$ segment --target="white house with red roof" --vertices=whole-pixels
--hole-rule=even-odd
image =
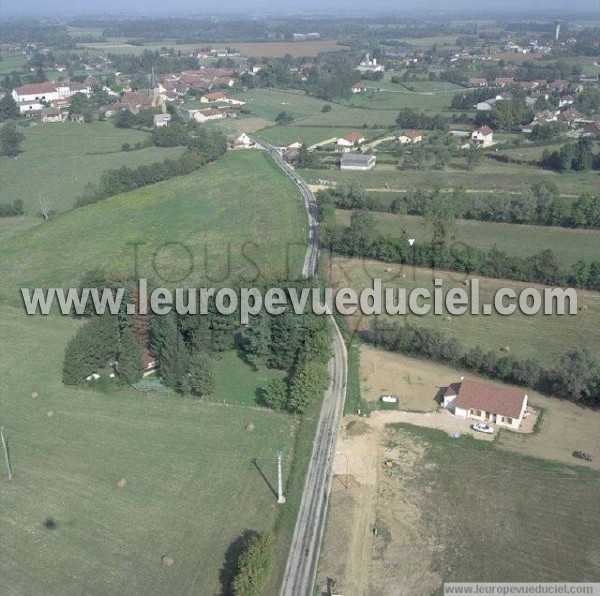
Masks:
[[[517,388],[508,387],[467,379],[465,379],[457,383],[450,384],[443,393],[443,406],[455,415],[459,417],[494,423],[498,426],[518,429],[527,411],[528,396],[525,391]]]
[[[492,129],[487,126],[484,126],[479,129],[475,130],[471,135],[472,142],[478,146],[485,147],[490,146],[493,141],[493,133]]]
[[[363,133],[359,132],[354,132],[346,135],[342,137],[337,140],[337,145],[344,147],[352,147],[357,144],[361,145],[360,144],[364,143],[366,139]]]

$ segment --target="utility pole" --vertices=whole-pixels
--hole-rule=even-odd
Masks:
[[[277,504],[285,504],[286,500],[283,494],[282,471],[283,451],[279,451],[277,454],[278,470],[278,493]]]
[[[4,436],[3,431],[4,425],[0,426],[0,439],[2,443],[3,447],[6,464],[8,472],[8,479],[12,481],[12,472],[9,459],[7,447]]]

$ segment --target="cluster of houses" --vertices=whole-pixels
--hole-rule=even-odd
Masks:
[[[191,91],[210,92],[214,90],[230,88],[234,86],[237,75],[236,70],[232,68],[218,68],[207,66],[203,66],[196,70],[190,70],[179,73],[173,73],[165,75],[159,79],[158,84],[159,91],[164,97],[166,101],[173,101],[180,97],[183,97]]]
[[[48,108],[53,108],[52,113],[70,105],[70,101],[73,96],[78,93],[82,93],[88,96],[91,94],[91,87],[87,83],[67,82],[54,83],[50,82],[37,83],[29,84],[17,87],[12,91],[12,96],[18,107],[21,115],[27,117],[39,116],[43,115],[43,111]]]

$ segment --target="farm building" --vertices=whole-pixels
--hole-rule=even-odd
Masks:
[[[231,144],[232,148],[252,148],[256,146],[255,142],[245,133],[242,133],[240,136],[233,140]]]
[[[366,139],[362,133],[358,132],[354,132],[337,139],[337,145],[343,147],[352,147],[356,144],[360,144],[364,143]]]
[[[46,123],[57,122],[62,122],[62,117],[59,109],[51,107],[52,108],[42,108],[42,122]]]
[[[528,396],[522,389],[505,387],[472,380],[463,380],[459,382],[450,384],[443,393],[443,406],[456,416],[471,419],[494,423],[499,426],[518,429],[524,417],[527,408]]]
[[[349,153],[342,156],[340,166],[342,170],[369,171],[374,167],[376,162],[376,157],[372,155]]]
[[[471,141],[478,146],[486,147],[492,144],[493,140],[493,130],[486,126],[484,126],[472,132],[471,137]]]
[[[351,89],[352,93],[355,94],[365,92],[366,88],[364,84],[360,82],[358,82],[353,85]]]

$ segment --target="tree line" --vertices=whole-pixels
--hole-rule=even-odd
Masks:
[[[529,358],[524,359],[509,355],[499,355],[495,350],[485,351],[479,345],[466,351],[457,338],[449,337],[441,331],[432,328],[374,319],[371,329],[364,334],[364,338],[375,345],[385,349],[465,368],[473,372],[495,379],[547,392],[565,399],[590,405],[600,405],[600,361],[589,350],[578,347],[568,351],[550,368],[544,368],[537,359]]]
[[[75,206],[79,207],[97,202],[118,194],[139,188],[175,177],[191,173],[204,165],[217,159],[226,152],[227,144],[225,137],[221,133],[201,129],[194,138],[187,135],[183,138],[187,143],[187,148],[181,157],[134,168],[124,166],[120,168],[107,170],[102,174],[98,184],[88,183],[84,190],[84,194],[76,200]],[[173,138],[162,132],[170,130],[170,126],[156,129],[158,144],[162,146],[173,146],[169,143]]]
[[[592,169],[600,169],[600,154],[594,154],[593,149],[594,144],[591,137],[583,137],[574,143],[568,143],[564,145],[558,150],[553,151],[545,150],[542,155],[541,162],[541,166],[561,173],[570,172],[580,172]]]
[[[548,249],[526,257],[519,257],[507,254],[495,245],[489,250],[474,248],[461,242],[453,243],[448,233],[446,216],[431,212],[427,217],[433,228],[432,241],[409,246],[407,232],[401,227],[395,237],[379,233],[372,214],[365,211],[356,211],[352,214],[350,226],[338,226],[333,222],[332,205],[328,207],[321,202],[320,207],[324,243],[332,253],[354,258],[365,258],[443,270],[458,271],[465,274],[543,284],[552,286],[565,285],[596,290],[600,289],[600,261],[578,261],[573,267],[562,268],[554,252]]]
[[[467,193],[460,187],[447,194],[436,188],[432,191],[418,190],[410,190],[404,194],[396,197],[390,202],[376,196],[367,194],[364,190],[355,186],[342,184],[319,191],[318,197],[333,204],[337,209],[385,212],[403,215],[426,216],[436,202],[445,200],[453,218],[490,222],[578,228],[600,229],[600,195],[583,194],[575,201],[569,203],[561,198],[559,188],[552,182],[544,181],[532,185],[521,194],[517,195],[500,192],[492,196]]]

